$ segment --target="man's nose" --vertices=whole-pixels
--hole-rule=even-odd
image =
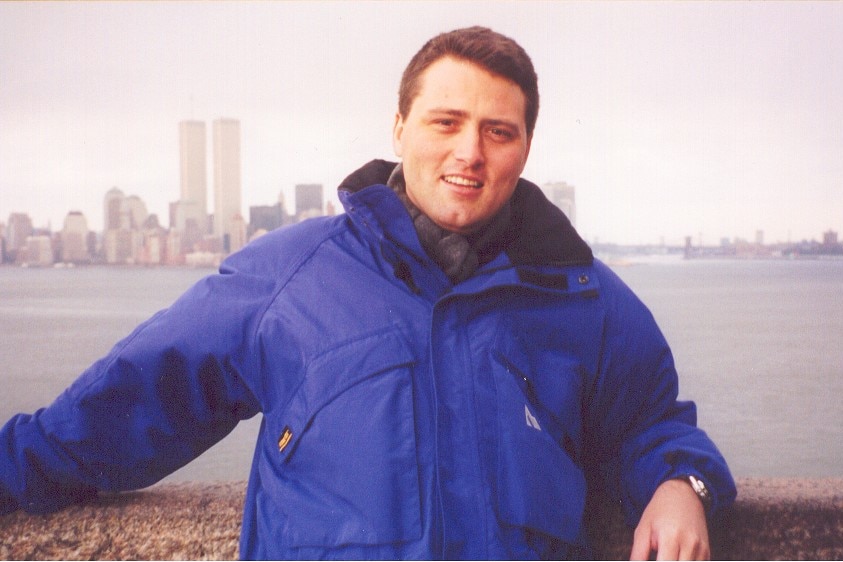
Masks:
[[[454,155],[457,160],[464,163],[468,168],[475,169],[482,166],[485,161],[482,139],[480,132],[466,127],[457,137],[454,151]]]

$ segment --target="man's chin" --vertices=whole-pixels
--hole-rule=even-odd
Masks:
[[[439,227],[447,231],[463,235],[468,235],[476,231],[482,227],[482,223],[478,223],[478,221],[460,217],[456,218],[434,217],[430,217]]]

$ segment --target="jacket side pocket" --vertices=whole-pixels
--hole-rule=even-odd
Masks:
[[[498,404],[498,450],[497,485],[498,515],[502,523],[545,535],[575,545],[581,537],[581,529],[586,493],[585,475],[571,456],[576,448],[568,429],[558,423],[558,417],[544,408],[542,397],[535,394],[530,382],[537,374],[526,370],[525,362],[511,356],[502,359],[495,375]],[[573,395],[557,405],[563,409],[578,402],[579,396]],[[559,372],[540,374],[544,376],[577,376],[560,368]]]
[[[284,540],[293,546],[334,547],[353,544],[370,545],[411,541],[421,537],[420,488],[417,461],[413,391],[413,357],[409,348],[397,335],[388,333],[348,343],[321,356],[310,365],[305,381],[286,410],[271,423],[282,460],[277,472],[280,511],[285,514]]]

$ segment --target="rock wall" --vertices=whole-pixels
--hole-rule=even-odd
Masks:
[[[0,517],[0,559],[61,559],[72,560],[95,559],[236,559],[245,482],[199,483],[159,485],[137,492],[102,496],[94,503],[70,507],[51,515],[30,515],[20,512]],[[843,479],[742,479],[738,481],[739,496],[736,505],[718,528],[711,529],[713,559],[744,560],[843,559]],[[619,508],[604,502],[594,507],[590,514],[591,530],[598,556],[607,559],[628,559],[632,530],[625,527]]]

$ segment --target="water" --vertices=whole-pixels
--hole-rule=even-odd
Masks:
[[[679,261],[672,264],[661,263],[616,268],[621,276],[649,306],[672,347],[680,376],[680,397],[695,399],[699,409],[699,423],[718,444],[736,476],[843,476],[843,260],[817,261]]]
[[[672,346],[680,374],[680,396],[698,402],[700,423],[721,448],[736,476],[843,477],[843,261],[675,261],[618,266],[616,270],[649,306]],[[124,268],[24,269],[0,266],[0,366],[0,381],[7,390],[0,395],[0,424],[16,412],[31,412],[48,403],[81,372],[142,320],[169,303],[210,270],[179,268]],[[258,417],[240,424],[230,436],[167,480],[241,480],[247,477],[259,421]]]

